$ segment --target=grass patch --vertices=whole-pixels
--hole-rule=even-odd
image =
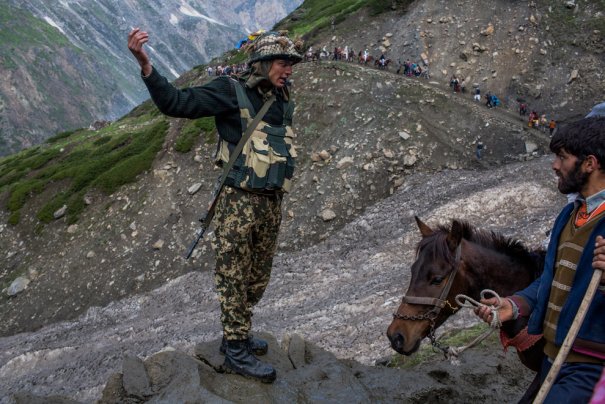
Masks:
[[[421,363],[445,358],[443,353],[429,345],[422,345],[420,349],[411,356],[406,356],[397,354],[393,355],[388,365],[390,367],[405,369],[414,367]],[[483,323],[479,323],[469,328],[452,330],[439,339],[438,343],[444,347],[452,346],[453,347],[463,347],[488,330],[488,326]],[[497,334],[496,330],[490,337],[484,340],[478,345],[469,349],[476,349],[480,347],[490,346],[496,340]]]
[[[119,122],[130,119],[144,116],[149,117],[155,117],[161,115],[160,111],[158,109],[155,105],[151,100],[148,100],[136,107],[123,117],[118,120]]]
[[[154,120],[150,117],[142,115],[118,125],[114,124],[102,130],[103,134],[86,130],[79,131],[61,138],[69,138],[70,150],[62,152],[56,144],[30,149],[0,161],[0,190],[9,190],[6,208],[11,212],[8,222],[15,225],[19,222],[22,207],[33,195],[41,193],[60,181],[67,181],[67,185],[60,188],[35,215],[43,224],[54,220],[53,212],[67,204],[67,221],[74,224],[85,207],[83,197],[90,188],[97,188],[109,195],[124,184],[134,181],[139,174],[149,169],[162,146],[168,129],[168,122],[163,118]],[[139,125],[139,121],[148,123]]]
[[[244,52],[237,49],[232,49],[224,54],[224,57],[226,57],[226,64],[241,64],[247,61],[249,55]]]
[[[351,14],[362,8],[367,7],[371,15],[376,15],[392,10],[394,6],[397,9],[410,5],[414,0],[343,0],[339,1],[325,0],[305,0],[303,4],[275,27],[276,30],[288,30],[292,36],[300,36],[308,41],[312,41],[313,37],[320,31],[330,29],[333,19],[335,24],[337,24],[343,21]]]
[[[68,138],[72,135],[78,131],[75,130],[71,130],[73,131],[67,131],[59,133],[51,137],[46,140],[46,143],[51,144],[57,143],[58,141],[63,140]]]
[[[39,180],[34,179],[32,180],[28,180],[22,181],[13,186],[7,203],[7,207],[9,211],[14,212],[20,210],[27,200],[32,194],[41,192],[44,184]]]
[[[336,24],[342,21],[346,15],[354,12],[372,2],[368,0],[343,0],[338,2],[327,0],[307,0],[293,13],[296,13],[296,18],[287,18],[275,28],[280,30],[283,29],[288,30],[292,36],[299,36],[308,38],[309,36],[321,29],[329,28],[333,17]]]
[[[188,121],[181,131],[175,143],[174,147],[175,151],[182,153],[190,152],[193,147],[197,138],[200,134],[204,134],[204,139],[207,144],[215,142],[214,137],[210,136],[216,130],[214,119],[213,117],[206,117]]]
[[[1,49],[9,50],[15,48],[24,49],[31,46],[40,46],[47,47],[53,45],[60,47],[70,47],[76,49],[62,33],[56,28],[47,23],[36,18],[29,12],[11,5],[3,4],[0,8],[0,38]]]

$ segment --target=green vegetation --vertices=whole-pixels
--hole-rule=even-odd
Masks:
[[[320,0],[305,0],[297,11],[302,11],[295,21],[287,19],[280,25],[275,27],[278,29],[285,29],[289,31],[292,36],[300,36],[307,37],[312,36],[312,33],[323,28],[328,28],[331,24],[333,16],[336,24],[347,15],[373,2],[369,0],[344,0],[340,1]]]
[[[136,118],[144,116],[145,117],[154,117],[162,114],[151,100],[147,100],[135,108],[129,113],[120,119],[119,121],[127,120],[131,118]]]
[[[411,356],[407,357],[402,355],[394,354],[389,363],[388,367],[402,368],[404,369],[411,368],[421,363],[433,360],[442,360],[444,357],[443,353],[429,345],[423,345],[419,350]],[[438,341],[441,346],[446,347],[450,346],[455,347],[461,347],[466,345],[485,332],[489,329],[484,323],[480,323],[466,329],[453,330]],[[497,332],[495,332],[478,345],[469,349],[478,349],[487,345],[492,345],[497,343]]]
[[[66,131],[57,134],[51,137],[46,140],[46,143],[52,144],[69,137],[77,131]]]
[[[67,204],[67,218],[70,223],[75,222],[85,207],[83,199],[88,190],[95,188],[109,194],[117,190],[120,186],[135,180],[138,175],[150,168],[157,153],[162,147],[168,128],[168,122],[163,118],[154,118],[147,115],[140,115],[134,118],[124,119],[99,131],[82,130],[61,133],[50,139],[46,146],[33,148],[0,160],[0,192],[9,192],[6,207],[10,212],[9,223],[14,225],[19,222],[21,209],[32,195],[44,192],[49,195],[48,201],[37,213],[38,219],[45,224],[53,219],[53,212]]]
[[[30,13],[26,11],[3,3],[0,7],[0,38],[0,48],[8,50],[15,48],[24,48],[33,45],[47,46],[53,44],[60,47],[71,46],[68,39],[57,29],[46,23],[36,18]]]
[[[350,14],[362,8],[367,7],[371,15],[376,15],[390,10],[394,7],[397,8],[406,7],[414,1],[412,0],[343,0],[339,1],[325,0],[307,0],[294,12],[296,15],[296,19],[286,18],[274,28],[278,30],[288,30],[292,36],[300,36],[308,40],[312,39],[316,32],[323,29],[329,29],[334,18],[335,25],[344,20]]]
[[[204,139],[207,144],[215,143],[214,137],[211,136],[215,129],[214,117],[205,117],[188,121],[181,131],[181,132],[175,143],[174,148],[177,152],[186,153],[190,151],[195,143],[196,138],[202,133],[204,134]]]

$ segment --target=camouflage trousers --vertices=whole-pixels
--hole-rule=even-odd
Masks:
[[[281,195],[268,195],[252,193],[235,188],[225,186],[217,202],[214,219],[215,235],[212,245],[216,255],[215,282],[221,308],[221,319],[224,337],[228,340],[238,340],[247,338],[251,327],[252,308],[259,302],[269,282],[281,218]]]

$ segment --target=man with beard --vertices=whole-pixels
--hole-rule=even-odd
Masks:
[[[544,349],[545,356],[540,374],[543,382],[572,324],[593,274],[593,257],[595,261],[594,267],[605,268],[605,245],[601,236],[605,234],[605,117],[583,119],[560,128],[551,140],[550,149],[555,155],[552,167],[558,177],[558,190],[564,194],[577,193],[578,197],[561,211],[553,227],[545,261],[543,274],[527,288],[504,299],[498,311],[501,322],[515,319],[519,316],[529,316],[528,334],[543,334],[546,343]],[[595,296],[571,349],[549,393],[543,402],[552,403],[588,402],[603,370],[605,358],[605,288],[603,284]],[[488,323],[493,319],[490,307],[498,303],[496,298],[481,300],[486,305],[475,310],[476,314]]]

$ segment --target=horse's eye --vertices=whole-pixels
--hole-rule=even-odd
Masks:
[[[434,277],[430,282],[431,285],[438,285],[442,283],[443,279],[442,277]]]

